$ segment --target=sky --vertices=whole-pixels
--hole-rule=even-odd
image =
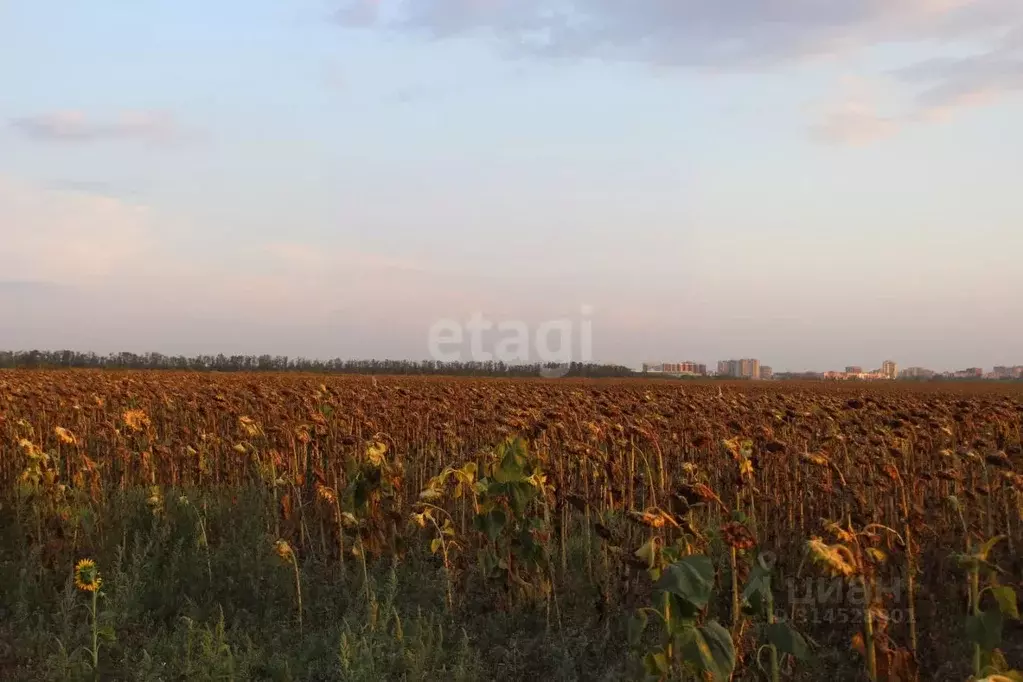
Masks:
[[[264,353],[323,358],[430,358],[431,330],[446,319],[464,323],[474,315],[537,333],[549,322],[566,319],[576,344],[589,324],[593,361],[624,363],[756,357],[780,371],[880,365],[884,359],[941,369],[1023,363],[1023,134],[1023,5],[1017,0],[518,0],[135,0],[0,0],[0,347],[177,353]],[[530,342],[521,359],[536,360],[540,342]]]

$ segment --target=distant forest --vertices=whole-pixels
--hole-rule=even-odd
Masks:
[[[275,355],[202,355],[191,357],[150,353],[140,354],[125,352],[102,355],[90,352],[32,350],[28,351],[0,351],[0,369],[24,368],[45,369],[68,368],[172,370],[233,372],[248,371],[328,373],[333,374],[388,374],[513,377],[539,376],[542,370],[564,367],[555,363],[509,364],[499,361],[475,362],[456,362],[397,360],[344,360],[340,359],[320,360]],[[621,365],[571,362],[566,376],[602,378],[635,376],[633,370]]]

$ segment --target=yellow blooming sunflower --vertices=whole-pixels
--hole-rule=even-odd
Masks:
[[[87,592],[97,592],[102,584],[102,580],[95,562],[90,559],[82,559],[75,565],[74,579],[75,585],[79,590]]]

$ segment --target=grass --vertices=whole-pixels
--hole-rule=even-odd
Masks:
[[[193,501],[186,504],[169,495],[163,513],[155,517],[141,490],[113,496],[108,507],[95,512],[104,522],[78,538],[81,553],[95,559],[102,576],[101,619],[112,627],[116,640],[103,643],[99,679],[148,680],[473,680],[496,679],[620,679],[629,661],[627,647],[616,645],[618,628],[600,620],[588,593],[564,601],[563,626],[552,631],[542,610],[494,611],[487,602],[467,596],[455,614],[446,611],[444,569],[432,554],[414,551],[399,561],[378,561],[368,573],[368,586],[353,563],[346,572],[316,556],[298,558],[304,593],[304,632],[298,635],[291,568],[275,554],[258,491],[203,498],[199,491],[173,491]],[[18,541],[25,513],[5,505],[0,514],[4,550],[0,555],[0,584],[8,586],[0,595],[0,677],[6,680],[56,680],[95,679],[87,666],[88,596],[73,588],[73,565],[44,569],[43,548]],[[206,546],[193,513],[194,505],[204,505],[209,542]]]

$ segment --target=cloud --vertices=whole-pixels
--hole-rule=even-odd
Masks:
[[[350,28],[370,28],[436,40],[469,35],[489,39],[496,48],[509,55],[556,59],[589,58],[716,71],[770,69],[801,61],[855,54],[883,46],[906,46],[935,55],[894,74],[912,105],[898,115],[876,115],[868,104],[851,101],[837,107],[811,128],[814,138],[824,141],[860,144],[888,137],[907,124],[944,119],[960,108],[990,102],[1009,92],[1023,90],[1023,14],[1018,0],[665,0],[626,2],[619,0],[347,0],[333,17],[337,23]],[[974,51],[977,56],[954,59],[938,58],[952,49]]]
[[[5,277],[13,280],[44,281],[67,284],[101,279],[134,260],[151,247],[153,237],[150,212],[145,207],[131,204],[109,197],[78,191],[44,190],[0,176],[0,223],[3,227],[3,248],[5,255]]]
[[[893,95],[883,87],[884,82],[856,76],[848,76],[839,80],[835,94],[819,107],[820,111],[813,115],[817,122],[810,126],[810,134],[813,139],[823,143],[854,146],[863,146],[896,134],[904,122],[899,114],[882,113],[883,103],[891,99]]]
[[[987,104],[1006,95],[1023,91],[1023,22],[1017,29],[1006,34],[1005,38],[991,50],[960,58],[933,58],[896,71],[894,75],[908,86],[916,88],[917,117],[927,120],[945,118],[951,112],[959,108]]]
[[[856,146],[860,146],[889,137],[899,130],[899,122],[894,119],[881,117],[860,103],[851,103],[846,109],[829,114],[822,122],[812,127],[811,132],[814,137],[825,142]]]
[[[600,0],[348,0],[333,17],[338,23],[351,27],[369,26],[439,38],[485,32],[514,52],[550,56],[591,57],[710,67],[757,67],[801,57],[828,54],[889,42],[945,40],[982,36],[997,27],[1020,21],[1017,0],[734,0],[710,3],[703,0],[644,0],[640,3]]]
[[[340,308],[346,309],[351,320],[381,312],[405,320],[424,319],[429,313],[423,302],[441,306],[464,299],[459,289],[439,275],[436,267],[405,256],[301,242],[243,244],[228,252],[209,252],[201,227],[141,203],[85,191],[39,186],[0,174],[0,248],[5,260],[0,286],[0,314],[27,315],[27,306],[16,301],[32,299],[60,303],[66,313],[86,299],[104,320],[117,320],[115,311],[122,311],[123,319],[148,324],[163,317],[174,319],[195,316],[242,320],[278,319],[283,323],[308,324],[324,319]]]
[[[812,136],[822,141],[847,144],[863,144],[894,135],[900,128],[919,123],[940,123],[948,120],[964,109],[985,106],[1011,95],[1023,92],[1023,22],[1017,27],[1007,31],[987,49],[967,56],[932,58],[890,71],[885,76],[873,78],[873,93],[847,92],[841,100],[832,104],[811,129]],[[888,93],[879,93],[878,88],[881,83],[888,85]],[[858,79],[861,89],[868,79]]]
[[[88,142],[118,140],[129,140],[164,143],[179,140],[184,137],[184,131],[169,113],[154,111],[125,112],[110,120],[94,119],[79,111],[59,111],[12,119],[11,124],[24,135],[35,140],[69,142]]]
[[[378,0],[354,0],[343,5],[333,13],[333,20],[342,25],[352,27],[364,27],[374,25],[378,19]]]

